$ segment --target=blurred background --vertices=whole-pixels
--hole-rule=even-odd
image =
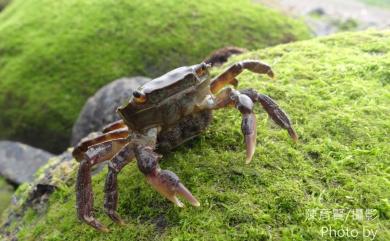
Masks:
[[[228,0],[214,1],[203,0],[193,1],[170,0],[166,1],[153,0],[149,1],[131,0],[112,1],[106,0],[0,0],[0,214],[12,200],[12,193],[20,184],[32,182],[36,171],[52,157],[63,152],[91,132],[99,130],[102,126],[117,119],[114,108],[130,97],[133,88],[178,66],[197,63],[219,54],[216,64],[221,64],[231,55],[253,50],[345,31],[358,31],[368,29],[388,29],[390,25],[390,0],[274,0],[232,1]]]
[[[342,31],[350,31],[363,30],[369,28],[384,29],[390,26],[389,10],[390,4],[390,0],[347,0],[343,1],[333,0],[304,0],[300,1],[288,0],[258,0],[257,2],[274,9],[276,9],[290,16],[301,16],[315,35],[320,36]]]

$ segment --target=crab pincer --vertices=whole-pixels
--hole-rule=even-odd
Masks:
[[[190,202],[194,206],[200,206],[199,202],[191,193],[180,181],[176,174],[168,170],[158,170],[146,176],[149,183],[152,187],[162,195],[175,204],[180,207],[184,207],[184,205],[177,197],[177,195],[181,196]]]
[[[168,170],[163,170],[158,166],[158,161],[162,156],[154,152],[153,149],[148,146],[140,146],[135,147],[135,155],[137,159],[137,163],[139,168],[145,175],[149,184],[157,191],[163,196],[175,204],[180,207],[184,207],[184,205],[177,197],[177,195],[181,196],[186,199],[194,206],[200,206],[199,202],[191,193],[180,181],[176,174]]]

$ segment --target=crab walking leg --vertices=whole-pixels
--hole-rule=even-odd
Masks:
[[[74,149],[72,153],[72,155],[77,159],[75,160],[81,161],[83,158],[83,154],[87,151],[90,146],[116,139],[127,138],[129,134],[129,132],[127,128],[121,128],[123,129],[114,130],[110,132],[105,133],[93,138],[89,139],[85,139],[79,142],[79,143]]]
[[[256,144],[256,117],[253,111],[253,101],[246,95],[240,93],[240,92],[229,87],[227,87],[220,91],[217,96],[210,96],[198,107],[201,109],[205,108],[214,109],[218,109],[226,107],[234,107],[240,111],[242,115],[242,119],[241,128],[244,138],[246,146],[246,164],[250,163],[254,153]]]
[[[123,225],[124,223],[117,213],[118,192],[117,187],[117,176],[124,166],[131,162],[134,157],[134,153],[130,147],[127,145],[121,149],[113,158],[108,165],[109,170],[106,178],[105,187],[104,191],[105,193],[104,207],[107,215],[115,222]]]
[[[117,129],[128,128],[122,119],[111,123],[107,125],[102,128],[102,132],[105,133],[110,132]]]
[[[241,94],[237,90],[232,90],[230,95],[230,99],[231,99],[235,106],[242,114],[242,118],[241,129],[244,136],[246,147],[246,163],[249,164],[254,154],[256,143],[256,117],[252,110],[254,105],[252,101],[248,96]]]
[[[158,162],[162,156],[154,152],[151,146],[137,145],[134,150],[137,161],[137,165],[141,172],[146,176],[147,180],[152,187],[162,195],[175,204],[180,207],[184,207],[184,205],[177,197],[177,195],[181,196],[186,199],[194,206],[200,206],[200,203],[198,201],[191,193],[180,181],[176,174],[168,170],[162,170],[159,166]]]
[[[246,145],[246,164],[250,163],[254,154],[256,145],[256,135],[257,137],[256,128],[256,117],[254,113],[243,113],[241,129],[244,136],[245,141]]]
[[[274,74],[270,66],[266,64],[256,60],[244,60],[246,61],[241,61],[232,65],[222,73],[216,77],[211,81],[210,88],[212,93],[216,93],[227,85],[237,86],[238,81],[234,78],[246,69],[252,72],[262,74],[266,74],[273,79]]]
[[[265,111],[266,111],[273,121],[281,127],[287,130],[289,134],[294,141],[297,141],[298,137],[298,136],[293,128],[290,120],[287,115],[277,104],[273,99],[266,95],[262,94],[260,94],[256,91],[252,89],[244,89],[239,92],[248,96],[255,102],[259,102],[262,106]]]
[[[105,232],[109,230],[99,222],[93,217],[93,196],[92,189],[91,170],[92,166],[104,161],[110,159],[124,146],[128,143],[128,139],[118,139],[116,140],[110,141],[98,144],[90,147],[84,155],[84,159],[80,162],[80,166],[78,172],[76,184],[76,198],[77,214],[80,220],[85,222],[96,229]]]

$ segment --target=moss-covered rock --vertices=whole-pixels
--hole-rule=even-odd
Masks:
[[[2,211],[7,208],[10,203],[11,198],[13,191],[13,187],[6,182],[1,176],[0,179],[0,216],[1,216]],[[0,218],[0,222],[1,222],[1,218]]]
[[[199,209],[189,206],[183,209],[177,208],[153,191],[135,165],[130,165],[120,174],[119,185],[120,193],[119,212],[127,223],[123,228],[114,224],[103,213],[103,191],[105,172],[93,177],[97,218],[109,226],[111,232],[107,234],[99,233],[78,221],[75,212],[74,182],[65,183],[51,196],[47,213],[41,216],[30,210],[16,226],[21,227],[18,237],[24,240],[334,240],[334,236],[321,235],[322,228],[358,230],[361,238],[363,228],[376,231],[376,240],[390,240],[390,217],[388,168],[390,157],[389,138],[390,124],[388,120],[390,113],[390,31],[341,34],[329,37],[283,45],[238,56],[230,61],[251,58],[264,59],[272,65],[277,75],[276,80],[270,80],[263,76],[245,73],[240,76],[240,87],[253,87],[271,96],[289,113],[300,136],[299,142],[295,144],[290,140],[286,132],[270,125],[268,118],[259,107],[257,150],[250,165],[244,165],[245,153],[240,130],[240,114],[234,110],[223,110],[216,112],[213,124],[203,135],[164,157],[161,167],[174,171],[201,202]],[[344,212],[341,220],[333,216],[333,210]],[[363,213],[361,220],[353,213]],[[336,240],[352,240],[345,236]],[[369,215],[376,217],[371,221]]]
[[[199,0],[194,1],[166,0],[123,0],[119,1],[105,0],[33,0],[29,1],[15,0],[0,14],[0,110],[0,138],[17,140],[57,153],[64,150],[68,146],[72,126],[85,100],[106,83],[123,76],[141,75],[154,77],[178,66],[200,62],[210,51],[229,45],[251,48],[257,48],[309,37],[308,30],[302,22],[285,17],[274,11],[266,9],[247,0],[232,1],[228,0],[217,1]]]
[[[48,162],[35,173],[35,180],[21,184],[13,195],[12,204],[8,202],[6,207],[8,207],[2,215],[0,211],[0,238],[3,240],[16,239],[15,234],[17,234],[21,228],[20,223],[26,220],[26,217],[32,214],[37,215],[43,215],[47,209],[48,203],[48,199],[52,193],[64,183],[72,183],[73,173],[77,170],[78,164],[72,157],[70,150],[68,150],[58,156],[50,158]],[[0,178],[0,192],[3,184]],[[0,198],[0,205],[2,200]]]

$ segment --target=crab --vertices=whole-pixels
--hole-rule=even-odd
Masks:
[[[83,139],[73,150],[73,157],[80,162],[76,184],[76,198],[77,214],[80,220],[100,231],[109,232],[108,228],[98,221],[93,214],[93,197],[91,175],[91,170],[93,166],[108,160],[108,174],[106,178],[104,191],[105,195],[104,202],[105,213],[115,222],[119,224],[125,224],[117,213],[118,193],[117,175],[124,167],[135,159],[139,170],[144,174],[148,183],[163,196],[181,208],[185,205],[178,199],[179,195],[195,207],[201,204],[180,181],[177,175],[171,171],[160,168],[159,162],[163,156],[157,153],[164,153],[201,134],[211,122],[213,110],[229,107],[236,108],[242,115],[241,129],[243,134],[246,147],[246,163],[249,164],[254,154],[256,143],[256,117],[254,111],[254,103],[259,103],[274,122],[286,130],[295,142],[298,137],[287,115],[269,96],[259,93],[253,89],[236,90],[238,83],[236,77],[245,70],[260,74],[265,74],[272,78],[274,74],[270,66],[258,60],[245,60],[233,64],[218,76],[211,78],[209,71],[212,66],[204,62],[196,65],[180,67],[146,83],[133,92],[129,102],[117,109],[121,119],[104,127],[101,134],[96,137]]]

